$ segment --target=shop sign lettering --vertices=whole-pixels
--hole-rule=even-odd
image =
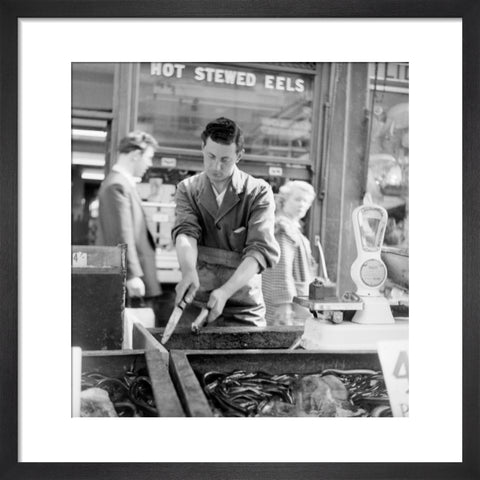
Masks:
[[[256,83],[256,77],[254,73],[248,72],[229,70],[220,69],[208,67],[196,67],[194,71],[194,79],[198,81],[205,81],[211,83],[222,83],[243,86],[254,86]]]
[[[151,75],[155,75],[162,76],[169,78],[169,77],[182,78],[183,72],[186,66],[182,64],[172,63],[151,63]]]
[[[401,63],[378,63],[378,77],[380,78],[394,80],[405,81],[409,81],[409,64]]]
[[[151,76],[159,76],[167,78],[183,78],[190,75],[195,81],[201,82],[239,86],[248,87],[254,87],[262,84],[265,89],[301,93],[305,91],[305,79],[293,76],[256,73],[238,70],[199,66],[187,69],[187,65],[178,63],[160,63],[151,63],[150,72]]]

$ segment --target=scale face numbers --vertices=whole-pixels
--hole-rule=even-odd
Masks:
[[[367,286],[372,287],[378,287],[383,283],[386,278],[387,273],[385,265],[377,259],[369,259],[362,264],[360,271],[360,278]]]

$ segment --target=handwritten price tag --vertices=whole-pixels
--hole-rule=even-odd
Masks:
[[[76,252],[72,254],[72,266],[75,267],[86,267],[87,265],[87,253],[80,252]]]
[[[409,417],[409,366],[408,341],[386,341],[378,343],[378,352],[388,393],[392,410],[393,417]]]

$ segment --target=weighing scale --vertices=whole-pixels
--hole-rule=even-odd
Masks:
[[[314,316],[306,320],[301,345],[308,349],[375,349],[377,341],[388,339],[401,339],[408,338],[408,318],[395,321],[391,311],[390,303],[380,291],[387,279],[387,268],[381,257],[381,250],[388,218],[387,211],[383,207],[367,202],[355,209],[352,214],[353,227],[357,252],[357,256],[351,267],[351,277],[356,286],[356,292],[347,292],[340,298],[331,294],[331,284],[326,273],[321,246],[319,246],[321,264],[324,271],[324,276],[314,281],[324,284],[324,297],[320,288],[310,290],[308,297],[294,297],[293,301],[309,309]],[[355,312],[351,321],[343,322],[343,313],[350,310]],[[318,293],[316,299],[312,294]]]
[[[357,257],[351,267],[351,276],[357,288],[356,292],[365,307],[355,313],[352,322],[363,324],[384,324],[395,323],[388,301],[380,291],[387,278],[387,268],[381,257],[381,250],[388,218],[388,214],[383,207],[372,204],[365,204],[358,207],[353,211],[352,216],[357,253]]]

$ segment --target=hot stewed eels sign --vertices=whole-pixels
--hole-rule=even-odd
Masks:
[[[207,66],[196,66],[177,63],[151,63],[150,72],[152,76],[159,76],[167,78],[176,78],[180,79],[187,76],[199,82],[239,86],[251,88],[261,84],[266,90],[276,90],[301,93],[305,91],[305,80],[297,76],[291,76],[285,75],[255,72]]]

